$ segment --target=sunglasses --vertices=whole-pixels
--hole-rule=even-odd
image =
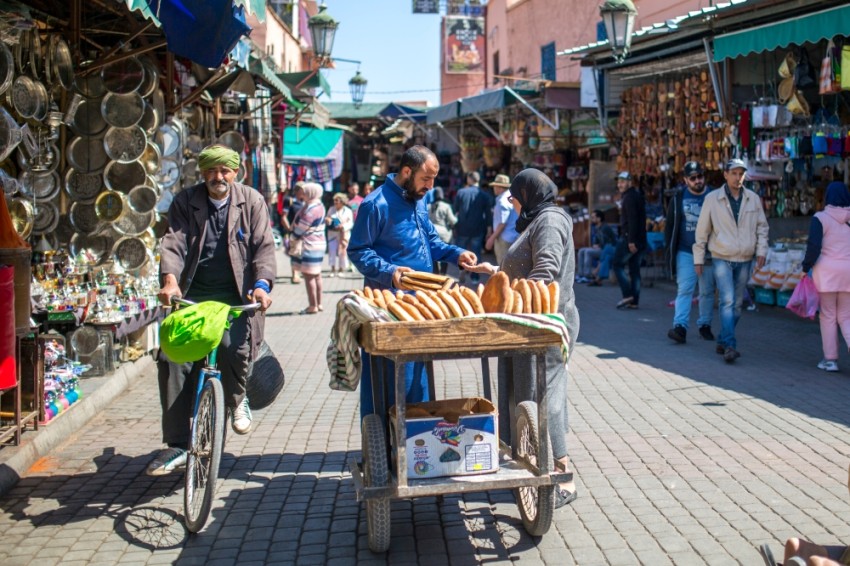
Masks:
[[[694,181],[698,180],[699,179],[703,179],[704,177],[705,176],[701,174],[699,175],[693,175],[688,177],[689,180]]]

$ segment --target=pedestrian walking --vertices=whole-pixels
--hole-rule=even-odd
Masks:
[[[183,297],[194,302],[217,301],[233,306],[257,302],[261,303],[261,311],[245,313],[235,319],[225,331],[218,349],[218,367],[221,373],[226,405],[230,410],[232,428],[238,434],[247,434],[251,429],[252,417],[245,393],[249,361],[257,355],[263,338],[264,312],[272,303],[270,295],[276,276],[276,260],[268,207],[258,191],[235,181],[240,162],[239,154],[223,145],[212,145],[202,150],[197,158],[204,182],[183,190],[174,199],[168,213],[169,227],[161,242],[160,276],[162,285],[157,297],[163,305],[170,306],[172,297]],[[193,409],[195,382],[205,361],[182,363],[171,362],[161,350],[157,363],[158,381],[162,411],[162,441],[169,447],[159,453],[146,469],[148,475],[164,475],[185,466]]]
[[[719,310],[721,329],[716,348],[727,363],[732,363],[740,356],[735,335],[735,329],[740,318],[743,300],[754,256],[758,270],[764,265],[768,244],[768,226],[761,200],[756,193],[744,187],[743,183],[747,169],[745,163],[739,159],[731,159],[724,167],[724,186],[711,192],[705,197],[698,221],[693,250],[695,270],[698,277],[703,274],[707,256],[706,250],[710,253],[716,285],[719,295]]]
[[[621,196],[620,205],[620,234],[612,262],[613,268],[621,290],[622,298],[616,305],[618,309],[637,309],[639,304],[641,285],[641,262],[647,246],[645,201],[640,191],[632,185],[631,176],[628,172],[624,171],[617,175],[617,187]],[[630,274],[624,273],[627,265]]]
[[[496,258],[497,265],[501,264],[508,250],[518,236],[516,229],[517,213],[509,199],[510,178],[504,174],[498,174],[490,184],[494,191],[495,199],[492,222],[492,231],[485,244],[485,249],[494,251]]]
[[[341,274],[347,270],[347,249],[354,220],[353,213],[348,204],[348,196],[343,193],[336,193],[333,198],[333,208],[328,213],[324,220],[327,227],[327,242],[330,272],[329,277],[335,278],[337,271]]]
[[[433,194],[434,201],[428,206],[428,214],[431,221],[441,240],[447,244],[451,243],[453,234],[452,229],[457,222],[457,218],[450,203],[446,200],[444,192],[441,187],[436,187],[428,194]],[[436,261],[434,268],[434,273],[445,275],[447,272],[448,262],[442,261]]]
[[[477,264],[477,257],[474,253],[446,243],[441,239],[428,216],[428,211],[421,199],[432,188],[439,171],[439,163],[435,154],[424,146],[416,145],[407,150],[402,156],[398,173],[388,175],[386,182],[367,196],[361,204],[359,213],[352,232],[349,248],[349,258],[365,279],[365,285],[375,289],[399,289],[401,273],[408,271],[433,272],[433,261],[453,262],[461,269]],[[410,403],[429,400],[427,378],[424,362],[405,363],[406,387],[406,401]],[[361,398],[361,418],[374,412],[371,376],[371,356],[362,351]],[[395,376],[394,364],[384,357],[375,361],[384,364],[385,375]],[[395,390],[390,386],[388,393],[390,406],[395,402]]]
[[[820,313],[819,317],[823,354],[823,358],[816,367],[826,371],[834,372],[838,371],[839,329],[843,335],[845,342],[850,347],[850,224],[850,193],[844,183],[834,181],[827,186],[824,210],[815,214],[811,221],[806,253],[802,266],[804,271],[812,270],[812,277],[820,299]]]
[[[353,218],[356,218],[359,206],[363,199],[363,198],[360,194],[360,185],[356,182],[352,182],[347,189],[347,197],[348,203],[347,205],[351,210],[353,214]]]
[[[711,341],[715,340],[711,327],[713,315],[715,294],[714,276],[710,254],[705,254],[702,275],[697,276],[694,264],[693,245],[695,241],[696,228],[705,198],[712,188],[706,186],[704,169],[698,162],[692,161],[685,164],[683,183],[674,194],[668,207],[665,225],[665,247],[671,272],[676,276],[677,290],[672,328],[668,332],[668,337],[678,343],[685,343],[689,325],[694,289],[698,286],[699,291],[697,327],[701,338]]]
[[[479,187],[480,175],[476,172],[471,172],[466,175],[467,185],[458,191],[455,196],[453,205],[458,218],[455,228],[455,244],[461,248],[469,250],[475,254],[476,258],[480,258],[485,240],[488,236],[492,221],[493,199],[489,194]],[[467,275],[463,270],[460,275],[460,282],[465,283]],[[478,273],[473,273],[471,279],[473,283],[477,283],[479,279]]]
[[[326,214],[322,199],[324,191],[322,186],[317,183],[309,182],[302,186],[305,201],[304,205],[296,216],[293,224],[292,237],[301,241],[301,253],[298,259],[301,273],[304,279],[308,298],[308,306],[298,314],[315,314],[323,310],[322,301],[322,278],[321,271],[327,245],[324,220]]]
[[[286,213],[283,220],[286,233],[285,240],[285,247],[288,252],[290,245],[292,241],[292,229],[296,216],[303,206],[304,202],[304,197],[303,188],[304,182],[300,181],[296,182],[290,194],[285,197],[285,203]],[[290,255],[291,277],[291,284],[297,284],[301,282],[300,267],[300,257],[295,257]]]

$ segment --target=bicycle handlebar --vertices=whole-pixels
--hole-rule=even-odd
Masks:
[[[250,303],[252,304],[230,306],[230,312],[250,312],[258,310],[262,305],[259,303]],[[188,306],[194,305],[198,303],[176,296],[172,296],[169,300],[173,303]]]

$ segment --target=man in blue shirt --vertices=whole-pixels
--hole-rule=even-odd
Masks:
[[[485,240],[491,228],[493,206],[494,202],[492,197],[478,186],[481,176],[476,172],[471,172],[466,175],[467,186],[459,190],[455,196],[453,206],[459,220],[455,226],[455,242],[462,248],[472,251],[476,257],[480,257]],[[478,273],[473,273],[471,279],[473,283],[477,283],[479,277]],[[460,277],[461,284],[465,282],[466,275],[462,270]]]
[[[676,343],[685,343],[689,322],[694,288],[699,283],[699,315],[697,320],[700,336],[706,340],[715,340],[711,328],[713,312],[715,289],[714,277],[710,257],[707,255],[702,275],[698,276],[694,267],[693,247],[697,223],[706,196],[711,189],[705,186],[705,177],[703,168],[699,163],[692,161],[684,165],[684,184],[673,197],[668,208],[665,229],[665,241],[671,272],[675,274],[678,287],[672,329],[668,331],[668,337]]]
[[[453,262],[462,270],[477,263],[477,254],[443,242],[430,220],[423,198],[432,187],[439,171],[439,163],[433,152],[423,146],[413,146],[402,155],[399,173],[388,175],[386,182],[363,199],[352,230],[348,252],[349,259],[365,277],[365,285],[375,289],[399,289],[401,273],[412,270],[431,273],[435,261]],[[423,362],[406,364],[406,399],[408,403],[428,401],[427,379]],[[361,416],[374,413],[370,360],[370,356],[363,351],[361,383]],[[385,376],[391,379],[395,376],[394,364],[382,357]],[[389,404],[394,404],[394,387],[389,387]]]
[[[500,265],[509,248],[518,237],[518,233],[515,226],[518,216],[513,205],[508,199],[511,193],[507,190],[510,186],[510,178],[504,174],[498,174],[490,184],[494,191],[496,202],[493,211],[493,229],[484,247],[488,250],[492,249],[496,257],[496,264]]]

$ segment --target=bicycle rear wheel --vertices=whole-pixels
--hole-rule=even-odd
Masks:
[[[197,412],[193,422],[185,476],[184,509],[186,524],[190,532],[197,533],[204,527],[209,515],[217,481],[224,440],[225,417],[223,389],[220,380],[213,378],[206,381],[200,395]]]

